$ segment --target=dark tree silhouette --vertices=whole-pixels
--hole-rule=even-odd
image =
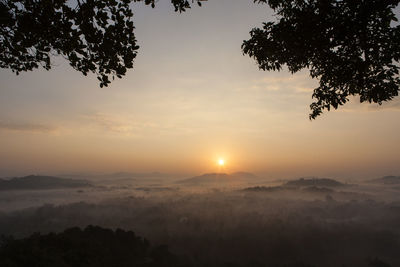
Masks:
[[[390,265],[385,262],[384,262],[377,258],[376,258],[372,260],[369,260],[369,265],[367,266],[372,267],[391,267]]]
[[[0,266],[7,267],[15,267],[36,266],[45,267],[49,266],[92,267],[104,267],[108,266],[129,267],[137,266],[146,267],[158,267],[177,266],[176,257],[168,251],[166,246],[151,247],[148,241],[135,235],[132,231],[126,231],[118,229],[115,231],[94,226],[89,226],[82,230],[76,227],[68,229],[61,233],[56,234],[52,233],[44,235],[37,233],[21,240],[6,239],[0,247]]]
[[[324,267],[320,265],[307,264],[299,261],[288,262],[287,254],[290,247],[279,247],[282,252],[272,258],[278,263],[267,263],[272,259],[266,256],[265,262],[252,261],[247,263],[243,262],[214,262],[214,258],[204,259],[196,257],[191,259],[183,255],[175,255],[171,253],[166,245],[153,246],[145,239],[136,235],[132,232],[119,229],[113,230],[95,226],[88,226],[82,230],[77,227],[69,228],[59,233],[51,233],[45,234],[35,233],[28,237],[17,239],[9,237],[0,236],[0,267],[24,267],[28,266],[39,267],[52,267],[56,266],[69,267],[178,267],[202,266],[223,267]],[[389,264],[375,257],[361,266],[378,267],[392,267]],[[241,252],[246,254],[246,248]],[[197,254],[195,250],[191,253]],[[342,266],[352,266],[343,264]]]
[[[270,22],[264,23],[262,28],[255,28],[250,32],[251,38],[242,44],[243,52],[256,60],[261,70],[280,70],[284,64],[293,74],[305,68],[309,69],[311,77],[319,79],[319,87],[314,90],[313,96],[316,100],[311,106],[310,119],[315,119],[325,109],[337,108],[347,102],[349,96],[359,95],[361,103],[367,101],[381,104],[383,101],[387,101],[398,95],[400,84],[399,71],[400,45],[400,26],[393,26],[393,22],[397,21],[393,9],[399,4],[399,0],[365,0],[361,1],[341,0],[253,0],[259,3],[267,3],[275,12],[277,16],[277,22]]]
[[[66,58],[72,67],[86,75],[90,72],[96,73],[101,87],[106,86],[110,83],[110,78],[121,78],[129,68],[133,68],[133,62],[139,49],[134,33],[134,26],[132,21],[133,13],[129,6],[131,2],[143,2],[154,7],[154,0],[78,0],[76,6],[67,0],[0,0],[0,67],[12,69],[17,75],[22,71],[28,71],[38,68],[40,65],[48,71],[51,67],[51,55],[60,55]],[[175,10],[181,12],[191,7],[187,0],[171,0]]]

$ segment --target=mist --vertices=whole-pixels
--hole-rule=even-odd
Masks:
[[[400,228],[400,188],[399,177],[387,177],[350,184],[337,179],[319,178],[304,178],[285,181],[272,181],[247,173],[220,174],[214,173],[185,178],[155,173],[151,174],[128,174],[87,177],[88,186],[80,188],[61,188],[41,190],[14,189],[0,191],[0,234],[22,239],[36,232],[44,233],[59,232],[71,227],[94,225],[112,229],[130,230],[146,238],[154,245],[168,245],[171,252],[184,259],[185,263],[196,266],[280,266],[287,264],[302,263],[314,266],[366,266],[375,259],[394,266],[400,266]]]

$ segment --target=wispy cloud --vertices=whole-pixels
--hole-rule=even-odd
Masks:
[[[311,80],[306,74],[302,73],[302,74],[288,76],[268,77],[253,81],[252,90],[272,91],[290,91],[300,93],[311,93],[316,86],[315,80]]]
[[[400,111],[400,99],[398,96],[397,98],[388,102],[386,102],[381,105],[376,104],[372,104],[368,106],[368,110],[373,111],[383,110]]]
[[[134,128],[132,124],[120,118],[112,117],[112,116],[100,113],[96,113],[94,114],[86,115],[83,117],[91,122],[91,123],[101,127],[102,128],[108,131],[122,133],[127,133],[131,132]]]
[[[132,119],[122,116],[111,115],[103,113],[96,113],[92,114],[87,114],[82,117],[90,123],[90,124],[100,128],[106,131],[126,135],[137,135],[144,132],[154,128],[158,127],[156,124]]]
[[[82,116],[86,124],[95,129],[112,134],[130,137],[142,137],[152,135],[167,135],[186,134],[192,132],[192,127],[184,122],[156,122],[143,118],[134,118],[128,115],[100,113],[93,113],[91,114],[86,114]]]
[[[357,97],[350,97],[350,102],[339,108],[339,111],[344,112],[364,112],[387,111],[400,111],[400,99],[399,97],[387,102],[383,102],[383,104],[381,105],[374,103],[367,103],[369,102],[360,103],[359,98]]]
[[[0,130],[16,131],[25,132],[47,133],[55,132],[57,128],[51,125],[41,124],[31,123],[21,122],[1,121],[0,122]]]

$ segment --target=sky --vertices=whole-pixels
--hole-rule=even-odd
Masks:
[[[312,91],[319,82],[310,78],[306,70],[292,75],[285,70],[278,72],[265,72],[259,70],[254,60],[242,54],[241,42],[249,37],[249,31],[266,21],[275,19],[267,6],[241,0],[205,1],[202,7],[195,7],[183,14],[175,13],[169,1],[159,1],[155,9],[140,3],[132,4],[137,39],[141,48],[133,67],[122,79],[114,81],[109,87],[100,88],[94,75],[85,76],[74,70],[62,58],[53,58],[54,65],[51,71],[39,70],[15,75],[9,70],[0,69],[0,176],[39,174],[135,172],[149,172],[156,171],[186,175],[223,171],[227,172],[248,171],[270,178],[281,178],[307,176],[341,177],[346,179],[379,177],[385,175],[400,175],[400,97],[381,106],[358,103],[356,98],[336,111],[326,112],[314,121],[308,119]],[[226,161],[223,169],[216,164],[221,157]]]

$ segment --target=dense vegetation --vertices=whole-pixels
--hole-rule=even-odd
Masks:
[[[87,181],[83,180],[62,178],[57,177],[47,176],[30,175],[23,177],[17,177],[10,179],[0,179],[0,191],[5,190],[43,190],[47,189],[68,188],[72,188],[91,187],[92,185]]]
[[[51,247],[58,243],[31,240],[67,239],[82,245],[76,246],[70,243],[70,248],[81,247],[83,253],[73,249],[73,253],[85,254],[85,247],[94,244],[97,250],[90,253],[114,253],[112,248],[107,248],[108,244],[118,243],[118,236],[126,235],[121,232],[114,237],[101,239],[78,231],[66,232],[58,237],[50,233],[50,237],[42,238],[37,235],[26,238],[34,232],[48,233],[57,232],[76,226],[98,225],[105,228],[130,230],[146,238],[156,245],[166,244],[179,261],[170,263],[186,266],[208,266],[212,267],[231,266],[263,266],[267,267],[284,266],[296,266],[298,261],[317,267],[367,267],[369,262],[377,257],[391,266],[400,266],[400,233],[398,227],[400,220],[400,201],[386,202],[370,200],[371,195],[335,191],[327,193],[300,190],[257,191],[223,192],[183,195],[175,193],[158,193],[151,197],[126,197],[101,201],[97,204],[80,202],[57,206],[49,205],[12,212],[0,212],[0,234],[13,235],[18,238],[25,238],[11,246],[15,250],[22,246],[28,251],[38,251],[31,248],[37,244]],[[25,255],[25,252],[15,254],[4,251],[2,255]],[[113,247],[125,246],[130,247],[130,242],[122,244],[114,244]],[[58,246],[44,250],[50,252],[57,252]],[[131,253],[128,247],[120,253]],[[105,247],[100,246],[101,242],[106,243]]]
[[[29,266],[43,267],[48,266],[99,267],[109,267],[113,266],[124,267],[134,266],[151,267],[176,266],[175,258],[168,250],[166,246],[151,247],[147,240],[137,236],[131,231],[126,231],[119,229],[115,231],[93,226],[89,226],[82,230],[79,228],[70,228],[61,233],[56,234],[52,233],[44,235],[37,233],[23,239],[18,240],[10,239],[4,239],[0,252],[0,266],[6,267]]]
[[[52,233],[44,235],[36,233],[26,238],[18,240],[10,238],[4,238],[0,244],[0,266],[5,267],[23,267],[27,266],[40,267],[50,267],[54,266],[69,267],[131,267],[138,266],[145,267],[200,266],[199,264],[186,262],[169,252],[167,246],[160,246],[152,247],[147,240],[137,236],[131,231],[126,231],[119,229],[115,231],[95,226],[89,226],[82,230],[76,227],[68,229],[58,234]],[[274,264],[273,267],[315,267],[314,265],[310,265],[299,262],[285,264]],[[386,263],[376,258],[368,261],[368,266],[373,267],[391,267]],[[221,266],[228,267],[239,267],[243,265],[232,263],[226,263]],[[253,267],[272,266],[254,262],[249,265]]]

